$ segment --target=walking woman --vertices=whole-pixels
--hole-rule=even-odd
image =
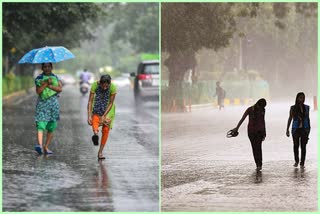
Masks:
[[[263,142],[266,136],[265,121],[265,112],[266,100],[263,98],[257,101],[256,104],[248,108],[244,113],[236,128],[235,127],[232,131],[234,132],[238,132],[238,130],[241,125],[248,115],[249,116],[248,131],[248,136],[250,140],[252,147],[253,154],[257,169],[259,172],[262,168],[262,140]]]
[[[58,93],[62,92],[62,84],[56,75],[52,73],[52,63],[42,63],[42,69],[43,73],[36,77],[35,81],[36,89],[36,93],[39,95],[36,106],[35,119],[37,129],[37,133],[38,145],[36,145],[35,150],[41,155],[42,153],[49,154],[54,153],[48,149],[49,146],[52,140],[54,131],[57,127],[57,122],[59,119],[59,114],[60,108],[58,100]],[[47,136],[45,144],[43,144],[43,132],[47,129]]]
[[[291,137],[290,136],[289,128],[292,120],[293,120],[292,125],[292,131],[293,145],[295,164],[294,162],[294,167],[297,167],[299,164],[299,144],[301,147],[301,153],[300,168],[304,168],[306,153],[306,146],[308,142],[308,138],[310,131],[311,127],[310,125],[309,110],[309,106],[304,104],[305,100],[305,95],[303,92],[299,92],[296,97],[295,104],[296,105],[291,106],[288,120],[286,133],[287,137]]]
[[[92,126],[93,133],[92,140],[95,146],[99,144],[99,138],[98,134],[99,130],[99,126],[102,126],[102,135],[100,147],[98,153],[98,159],[105,159],[102,153],[105,145],[107,141],[110,129],[112,129],[114,119],[115,115],[115,106],[114,102],[116,94],[116,86],[113,82],[112,84],[110,75],[102,75],[99,81],[94,82],[92,85],[89,98],[87,107],[88,117],[88,124]]]

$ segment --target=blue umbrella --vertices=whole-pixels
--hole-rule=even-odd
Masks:
[[[20,64],[27,63],[35,64],[40,63],[55,63],[63,61],[74,58],[76,57],[67,49],[65,47],[59,46],[53,47],[55,46],[49,47],[47,46],[45,47],[31,50],[20,59],[18,63]]]

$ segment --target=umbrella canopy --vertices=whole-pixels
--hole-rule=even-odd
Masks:
[[[35,64],[42,63],[55,63],[63,61],[70,59],[75,58],[75,57],[69,50],[64,47],[60,46],[55,46],[49,47],[47,46],[45,47],[31,50],[20,59],[18,63],[20,64],[27,63]]]

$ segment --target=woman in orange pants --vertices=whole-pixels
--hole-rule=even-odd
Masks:
[[[98,154],[98,159],[106,159],[102,154],[103,150],[108,138],[109,132],[112,128],[115,115],[115,108],[114,101],[116,93],[116,87],[114,83],[111,83],[111,79],[110,75],[102,75],[100,80],[92,84],[92,85],[88,102],[88,124],[92,126],[93,133],[92,140],[95,146],[99,144],[99,126],[103,125],[102,126],[102,135],[100,147]]]

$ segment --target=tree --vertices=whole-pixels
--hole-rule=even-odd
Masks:
[[[159,3],[135,3],[133,4],[117,4],[113,11],[112,15],[115,25],[114,31],[111,37],[111,42],[123,41],[131,43],[133,47],[137,52],[141,52],[158,53],[159,51]]]
[[[286,74],[284,71],[296,68],[290,68],[290,62],[310,61],[310,57],[314,61],[315,57],[314,52],[317,46],[314,42],[316,38],[316,25],[314,25],[317,15],[317,3],[311,3],[213,3],[167,3],[162,5],[162,51],[168,52],[169,56],[163,64],[167,66],[169,71],[169,82],[174,82],[183,78],[185,72],[189,69],[193,69],[197,63],[196,54],[203,49],[214,50],[215,52],[213,61],[220,63],[220,69],[223,61],[227,62],[225,66],[229,66],[227,70],[238,66],[235,51],[239,51],[239,40],[243,40],[243,48],[249,48],[245,56],[247,60],[250,60],[250,66],[258,68],[265,75],[272,79],[274,75],[271,71],[279,72],[280,78],[284,78]],[[307,31],[310,40],[302,39],[303,33],[305,36]],[[308,55],[309,60],[300,54]],[[308,63],[311,65],[316,65],[316,63]],[[309,54],[303,54],[306,50]],[[172,87],[177,83],[172,83]]]
[[[98,4],[88,3],[3,3],[3,56],[13,55],[11,50],[14,48],[16,57],[11,57],[9,60],[9,65],[15,64],[21,56],[31,49],[52,45],[63,45],[69,48],[78,46],[81,39],[92,39],[93,37],[88,24],[90,22],[95,23],[102,12],[101,8]]]

